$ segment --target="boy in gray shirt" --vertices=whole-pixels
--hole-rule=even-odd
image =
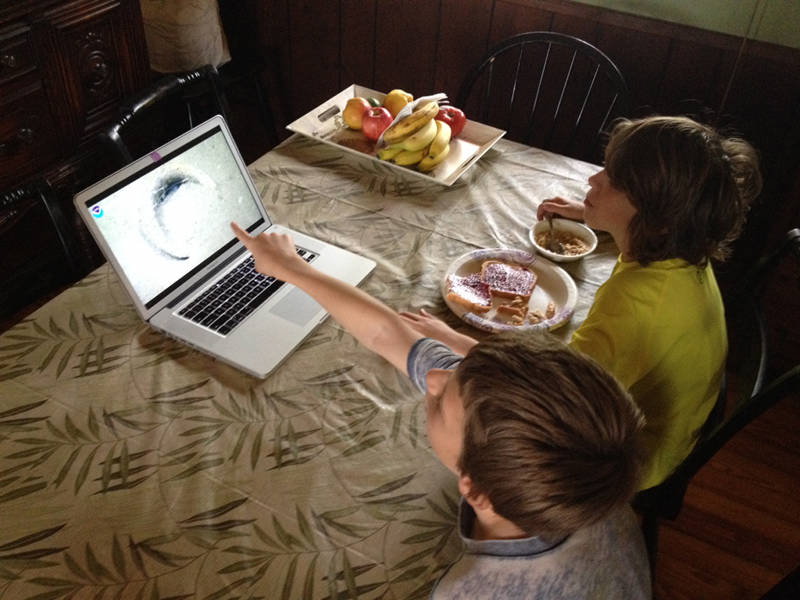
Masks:
[[[462,357],[440,342],[425,337],[413,345],[406,364],[409,377],[420,390],[441,400],[428,404],[429,439],[443,462],[457,473],[462,494],[458,522],[464,553],[439,580],[431,596],[433,600],[475,600],[484,598],[601,599],[641,599],[650,597],[650,574],[638,523],[629,505],[613,506],[625,493],[611,485],[626,485],[636,464],[629,459],[636,451],[630,428],[636,422],[614,380],[596,365],[552,338],[520,334],[499,336],[480,344]],[[467,416],[463,435],[448,430],[448,422],[460,423],[462,410],[443,396],[435,380],[437,369],[455,370]],[[454,454],[447,441],[460,439],[460,449]],[[502,509],[512,522],[508,524],[496,514]],[[512,371],[506,357],[520,369]]]
[[[464,545],[464,555],[443,575],[432,593],[433,599],[530,598],[554,599],[650,598],[650,577],[641,533],[628,503],[636,487],[640,466],[639,433],[644,422],[640,412],[615,379],[593,361],[547,336],[504,334],[493,336],[471,348],[465,357],[455,354],[445,345],[418,334],[407,319],[365,292],[319,272],[297,255],[290,236],[266,233],[254,238],[233,223],[234,232],[255,257],[256,270],[299,287],[314,298],[361,343],[403,371],[425,395],[429,441],[441,462],[456,475],[462,498],[458,526]]]

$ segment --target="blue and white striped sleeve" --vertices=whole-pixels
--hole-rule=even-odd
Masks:
[[[414,344],[409,352],[407,360],[407,371],[413,384],[423,393],[427,391],[426,376],[429,370],[435,368],[449,370],[454,370],[464,357],[456,353],[448,346],[431,338],[421,338]]]

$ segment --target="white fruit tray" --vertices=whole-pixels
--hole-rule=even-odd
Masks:
[[[382,100],[385,94],[359,85],[353,84],[287,126],[288,130],[301,134],[361,156],[366,155],[376,161],[402,171],[410,175],[445,185],[450,186],[507,132],[468,119],[462,132],[451,141],[451,147],[447,158],[434,169],[427,173],[420,172],[413,167],[400,166],[388,161],[378,159],[376,143],[367,139],[362,132],[349,129],[343,121],[341,115],[347,101],[354,96],[373,97]]]

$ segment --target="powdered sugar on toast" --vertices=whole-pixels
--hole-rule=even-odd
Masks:
[[[492,300],[489,288],[486,284],[482,282],[480,273],[472,273],[465,276],[461,276],[453,274],[449,275],[447,279],[448,287],[447,299],[460,304],[475,312],[481,313],[488,312],[491,308],[492,304]]]
[[[491,294],[508,298],[520,297],[528,301],[536,284],[537,276],[533,271],[524,267],[512,265],[496,260],[484,261],[481,268],[480,279],[488,288]]]

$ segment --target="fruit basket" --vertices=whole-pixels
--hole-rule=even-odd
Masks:
[[[361,131],[349,129],[343,121],[341,114],[348,100],[356,96],[373,97],[382,100],[385,94],[359,85],[353,84],[287,126],[288,130],[337,147],[345,151],[368,157],[392,168],[398,169],[410,176],[418,177],[444,185],[450,186],[507,132],[468,119],[462,132],[450,142],[450,150],[446,159],[429,172],[425,173],[410,167],[401,166],[389,161],[381,160],[377,155],[379,149],[375,143],[367,139]]]

